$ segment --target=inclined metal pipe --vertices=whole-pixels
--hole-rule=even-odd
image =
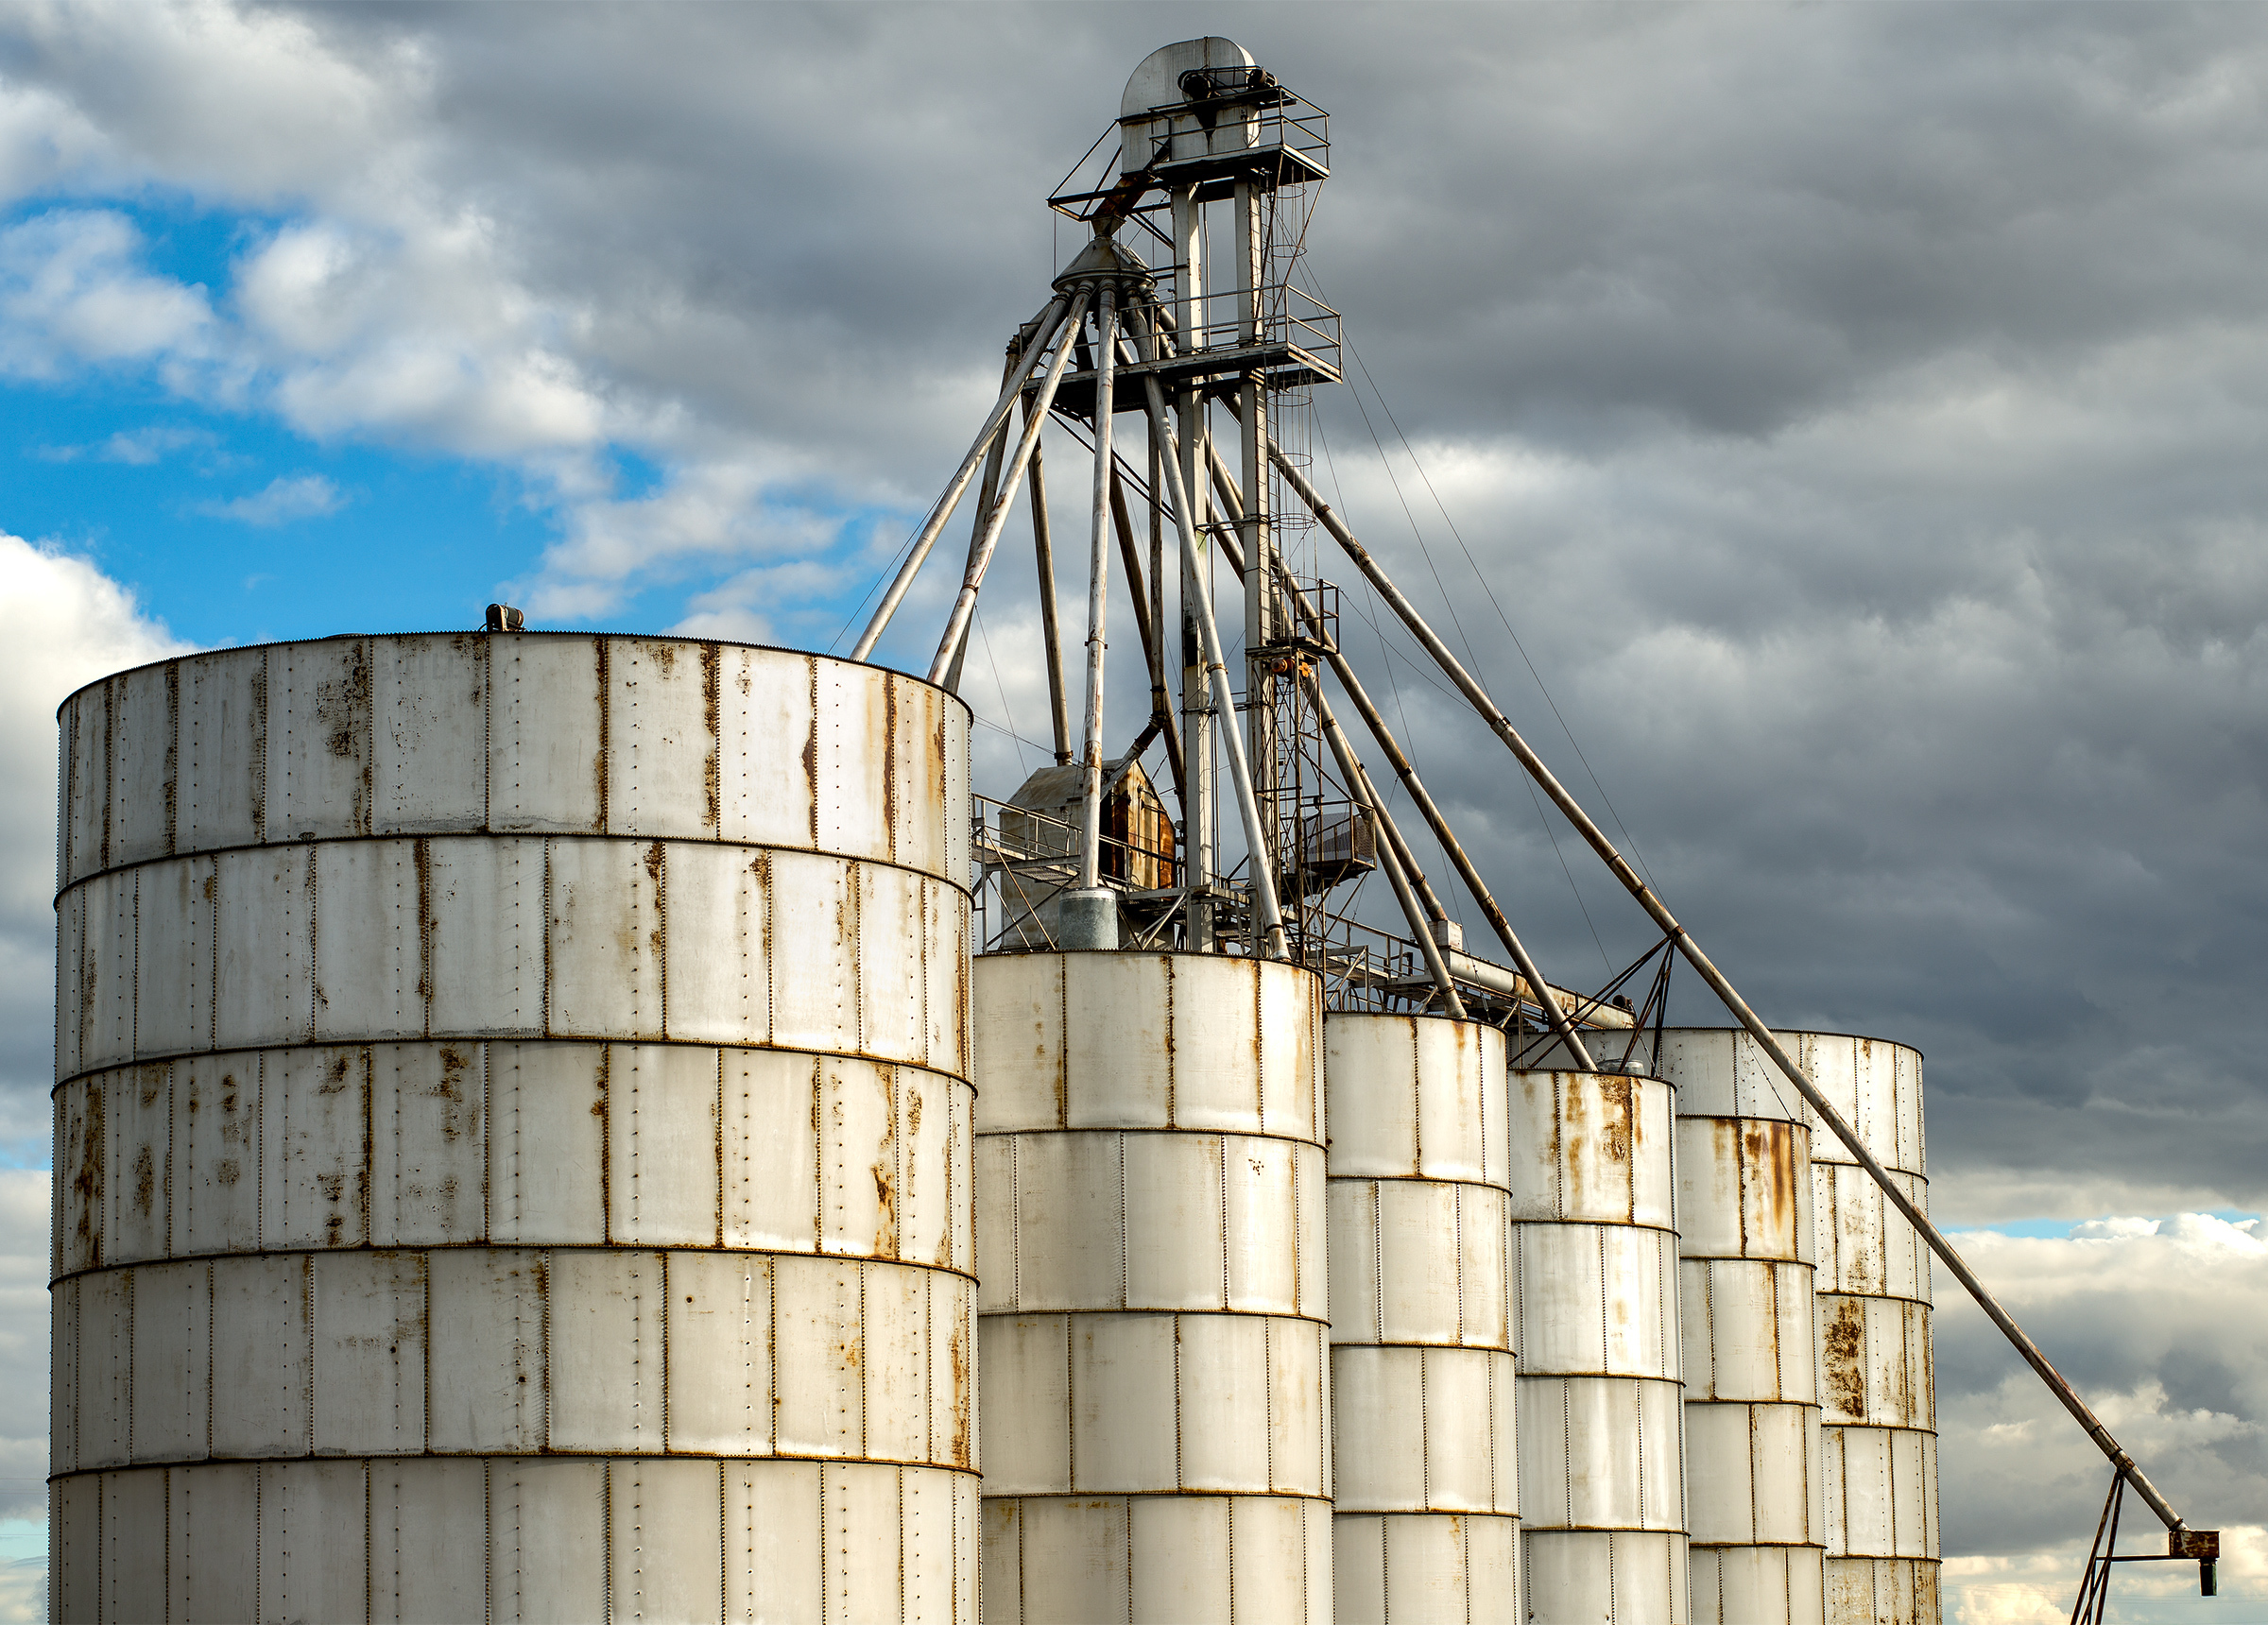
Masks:
[[[1029,472],[1029,493],[1034,531],[1035,553],[1056,762],[1060,766],[1072,761],[1069,733],[1065,676],[1058,624],[1058,610],[1043,461],[1043,447],[1034,446]]]
[[[994,436],[986,462],[977,508],[971,527],[969,553],[972,556],[998,491],[1000,473],[1005,452],[1005,434]],[[969,641],[964,639],[954,657],[944,684],[948,692],[958,694]],[[1012,343],[1004,371],[1004,385],[1015,375],[1019,364],[1025,352],[1018,344]]]
[[[1064,342],[1057,344],[1020,441],[1004,473],[1003,484],[971,559],[928,676],[935,683],[944,676],[961,641],[965,637],[990,555],[995,548],[1014,495],[1036,447],[1073,351],[1072,337],[1079,332],[1091,294],[1083,288],[1074,295],[1065,324]]]
[[[1399,832],[1364,767],[1332,710],[1318,677],[1311,670],[1301,676],[1314,704],[1326,740],[1350,789],[1388,835],[1381,853],[1382,864],[1427,966],[1440,993],[1447,1015],[1461,1020],[1467,1015],[1443,954],[1402,864]]]
[[[1384,752],[1451,862],[1528,984],[1535,1001],[1544,1012],[1548,1022],[1584,1072],[1598,1069],[1569,1018],[1432,797],[1342,652],[1331,646],[1325,656],[1364,722]],[[1320,635],[1322,629],[1316,612],[1288,571],[1280,565],[1284,587],[1297,612]]]
[[[1148,582],[1154,580],[1155,557],[1152,573],[1146,575],[1129,520],[1124,487],[1114,457],[1110,482],[1112,515],[1150,684],[1153,720],[1163,739],[1177,798],[1183,795],[1180,742],[1167,695],[1163,650],[1159,635],[1160,624]]]
[[[1168,449],[1163,462],[1185,568],[1185,579],[1196,601],[1189,607],[1197,624],[1216,710],[1226,724],[1218,731],[1225,737],[1233,788],[1247,841],[1253,901],[1267,957],[1288,958],[1288,948],[1271,870],[1271,846],[1262,827],[1241,731],[1234,727],[1236,711],[1202,556],[1192,522],[1188,489],[1166,421],[1162,391],[1154,373],[1144,373],[1146,406],[1152,432]],[[1143,333],[1144,352],[1155,352]]]
[[[2189,1527],[2030,1337],[2023,1331],[1938,1228],[1900,1187],[1720,970],[1555,777],[1299,470],[1278,452],[1274,459],[1290,485],[1530,775],[1779,1069],[1868,1173],[2108,1459],[2121,1469],[2169,1531],[2183,1531]]]
[[[1103,722],[1107,606],[1110,536],[1109,501],[1114,471],[1111,450],[1115,366],[1116,289],[1108,282],[1101,287],[1096,341],[1094,450],[1091,491],[1089,624],[1086,650],[1086,686],[1083,743],[1082,836],[1079,886],[1090,891],[1100,885]]]
[[[1009,416],[1024,384],[1061,322],[1069,302],[1065,295],[1057,294],[1036,318],[1034,333],[994,406],[956,472],[935,507],[872,619],[854,646],[850,659],[867,660],[920,569],[944,524],[948,522],[977,467],[1003,434]]]

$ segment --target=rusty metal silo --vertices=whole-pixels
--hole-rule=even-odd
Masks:
[[[966,710],[931,684],[829,658],[669,639],[506,634],[343,638],[214,653],[135,670],[82,690],[65,704],[58,1042],[53,1568],[57,1619],[776,1617],[974,1618],[973,1249],[966,1042]]]
[[[1610,1625],[1680,1625],[1689,1616],[1673,1089],[1656,1078],[1616,1073],[1514,1069],[1510,1074],[1511,1188],[1520,1379],[1520,1486],[1526,1602],[1533,1618],[1604,1620]]]
[[[1319,980],[1289,964],[1211,954],[1090,951],[988,954],[973,964],[976,1048],[985,1613],[989,1621],[1320,1619],[1331,1617],[1331,1504]]]
[[[1333,1012],[1324,1019],[1329,1132],[1332,1402],[1335,1453],[1334,1596],[1340,1625],[1440,1620],[1513,1625],[1525,1619],[1519,1577],[1518,1464],[1508,1216],[1505,1038],[1494,1027],[1432,1017]]]
[[[1812,1146],[1818,1253],[1816,1314],[1823,1406],[1822,1452],[1827,1522],[1826,1589],[1829,1625],[1934,1625],[1940,1616],[1937,1471],[1931,1314],[1932,1262],[1921,1238],[1841,1143],[1822,1134]],[[1927,1210],[1921,1053],[1891,1041],[1843,1035],[1797,1034],[1790,1037],[1806,1070],[1912,1201]]]
[[[1684,1328],[1686,1461],[1694,1619],[1711,1625],[1817,1625],[1823,1616],[1824,1510],[1813,1314],[1814,1256],[1809,1113],[1745,1033],[1728,1029],[1673,1029],[1641,1035],[1637,1048],[1677,1090],[1681,1315]]]

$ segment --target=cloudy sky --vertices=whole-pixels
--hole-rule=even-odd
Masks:
[[[54,702],[90,676],[185,645],[472,624],[501,595],[547,626],[670,629],[827,647],[955,462],[1064,247],[1040,199],[1111,117],[1127,69],[1159,43],[1220,30],[1335,116],[1303,273],[1347,315],[1364,387],[1318,394],[1313,443],[1329,489],[1400,580],[1467,639],[1505,706],[1586,797],[1608,801],[1670,899],[1771,1021],[1896,1035],[1928,1052],[1934,1207],[2193,1521],[2239,1529],[2225,1591],[2268,1595],[2268,1172],[2262,779],[2268,760],[2268,10],[2255,6],[1834,6],[331,8],[0,4],[0,1615],[37,1599],[42,1292]],[[1965,1621],[2061,1619],[2102,1485],[2088,1449],[1975,1313],[1949,1304],[1938,1323],[1950,1593]],[[1557,979],[1593,984],[1648,939],[1473,723],[1366,626],[1350,593],[1349,641],[1423,749],[1429,776]],[[988,786],[1005,794],[1047,727],[1030,591],[1012,574],[990,592],[969,682]],[[919,669],[945,590],[925,581],[884,653]],[[2122,1619],[2268,1619],[2268,1603],[2130,1603]]]

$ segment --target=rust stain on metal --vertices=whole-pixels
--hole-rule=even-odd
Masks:
[[[164,851],[171,855],[177,848],[180,696],[180,667],[177,661],[165,666],[167,715],[167,728],[163,768],[163,797],[164,827]]]
[[[815,848],[819,843],[819,795],[818,745],[819,712],[816,657],[805,657],[809,678],[810,727],[800,760],[806,782],[808,812],[809,838]]]
[[[104,1188],[105,1115],[102,1085],[91,1080],[80,1092],[80,1108],[77,1116],[77,1144],[70,1167],[76,1211],[75,1227],[80,1259],[90,1268],[101,1265],[101,1235],[96,1222]]]
[[[1601,1125],[1601,1150],[1606,1160],[1611,1163],[1627,1165],[1631,1160],[1640,1131],[1634,1108],[1634,1086],[1627,1077],[1600,1075],[1599,1086],[1606,1108]]]
[[[610,641],[602,636],[593,639],[595,653],[595,686],[597,701],[598,738],[593,760],[593,774],[596,801],[596,810],[593,830],[603,834],[609,828],[609,761],[610,745]]]
[[[898,719],[899,687],[896,676],[885,674],[884,678],[885,718],[881,755],[883,770],[883,817],[888,855],[895,861],[898,855],[899,805],[898,768]]]
[[[1807,1159],[1798,1156],[1795,1125],[1776,1120],[1744,1120],[1742,1147],[1744,1178],[1757,1193],[1770,1239],[1794,1238],[1796,1232],[1799,1199],[1798,1180],[1808,1180]],[[1746,1242],[1746,1202],[1743,1204],[1743,1240]]]
[[[971,1445],[971,1386],[966,1316],[955,1316],[949,1339],[949,1356],[952,1369],[953,1405],[952,1425],[949,1444],[950,1459],[954,1464],[966,1468],[973,1465]]]
[[[478,1108],[470,1103],[466,1081],[471,1072],[472,1058],[465,1050],[454,1045],[444,1045],[438,1053],[441,1065],[438,1080],[432,1091],[433,1097],[441,1103],[440,1128],[444,1139],[454,1142],[467,1138],[477,1131]]]
[[[417,886],[417,918],[419,952],[418,996],[423,1008],[422,1031],[431,1035],[431,1005],[435,991],[433,982],[433,954],[435,921],[432,879],[432,858],[430,841],[421,837],[413,842],[413,858]]]
[[[255,841],[265,843],[266,839],[266,752],[268,711],[268,683],[267,654],[264,653],[250,678],[249,717],[252,735],[249,755],[252,771],[250,808]]]
[[[331,757],[358,762],[352,810],[352,832],[368,836],[372,827],[371,676],[369,644],[359,638],[349,642],[345,674],[336,679],[317,681],[316,722]]]
[[[713,832],[722,833],[721,795],[721,716],[722,652],[718,645],[710,641],[701,646],[701,658],[704,714],[709,743],[704,763],[706,827]]]
[[[1865,1415],[1865,1389],[1864,1370],[1865,1333],[1864,1307],[1855,1300],[1844,1299],[1837,1303],[1834,1313],[1824,1329],[1822,1339],[1822,1360],[1829,1410],[1856,1419]]]

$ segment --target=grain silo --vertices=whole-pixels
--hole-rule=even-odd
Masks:
[[[1770,1068],[1746,1034],[1727,1029],[1674,1029],[1641,1034],[1637,1050],[1677,1092],[1681,1312],[1686,1360],[1685,1423],[1694,1619],[1711,1625],[1817,1625],[1823,1618],[1824,1508],[1813,1322],[1814,1259],[1811,1133],[1802,1101]]]
[[[1208,37],[1152,52],[1050,207],[1080,225],[1046,304],[1014,334],[1001,393],[847,659],[681,640],[524,634],[344,638],[198,656],[113,676],[63,707],[55,1235],[54,1595],[58,1618],[712,1618],[1372,1622],[1934,1621],[1938,1599],[1926,1243],[2004,1331],[2210,1580],[2215,1536],[2188,1530],[1922,1211],[1918,1056],[1881,1041],[1771,1033],[1314,487],[1300,433],[1311,389],[1338,380],[1339,317],[1299,282],[1310,188],[1329,173],[1326,118],[1231,42]],[[1312,572],[1323,535],[1641,907],[1661,969],[1643,1005],[1548,984],[1337,641],[1337,588]],[[986,573],[1027,480],[1055,759],[1005,801],[971,793],[959,683]],[[1040,449],[1046,434],[1089,454],[1085,727],[1074,736]],[[866,665],[962,499],[979,510],[927,681]],[[1125,745],[1105,739],[1105,647],[1115,567],[1147,668],[1149,716]],[[1421,819],[1504,960],[1468,949],[1394,811]],[[1670,954],[1689,965],[1744,1030],[1664,1033]],[[1335,717],[1329,676],[1395,779],[1383,795]],[[1224,571],[1242,589],[1241,689],[1215,602]]]
[[[1460,1625],[1521,1622],[1511,1288],[1505,1049],[1503,1034],[1474,1021],[1350,1012],[1328,1015],[1324,1027],[1329,1091],[1332,1398],[1336,1472],[1333,1581],[1339,1622],[1460,1621]]]
[[[1823,1135],[1813,1145],[1813,1178],[1818,1242],[1816,1320],[1823,1404],[1822,1460],[1825,1496],[1827,1616],[1831,1625],[1911,1625],[1939,1617],[1936,1445],[1931,1329],[1931,1260],[1919,1236],[1845,1147]],[[1916,1206],[1926,1208],[1927,1188],[1922,1107],[1922,1057],[1916,1050],[1885,1040],[1830,1034],[1789,1035],[1805,1069]]]
[[[1324,1619],[1331,1617],[1331,1511],[1319,985],[1312,972],[1286,964],[1207,953],[1022,952],[978,958],[972,982],[980,1086],[978,1149],[986,1616],[993,1621]]]
[[[65,702],[58,1041],[53,1571],[57,1619],[975,1618],[977,1553],[966,952],[966,710],[931,684],[839,660],[721,643],[501,633],[348,638],[227,651],[136,669]]]
[[[1518,1069],[1510,1073],[1511,1184],[1520,1395],[1520,1486],[1526,1599],[1533,1618],[1648,1625],[1689,1617],[1673,1089],[1655,1078],[1628,1073]]]

